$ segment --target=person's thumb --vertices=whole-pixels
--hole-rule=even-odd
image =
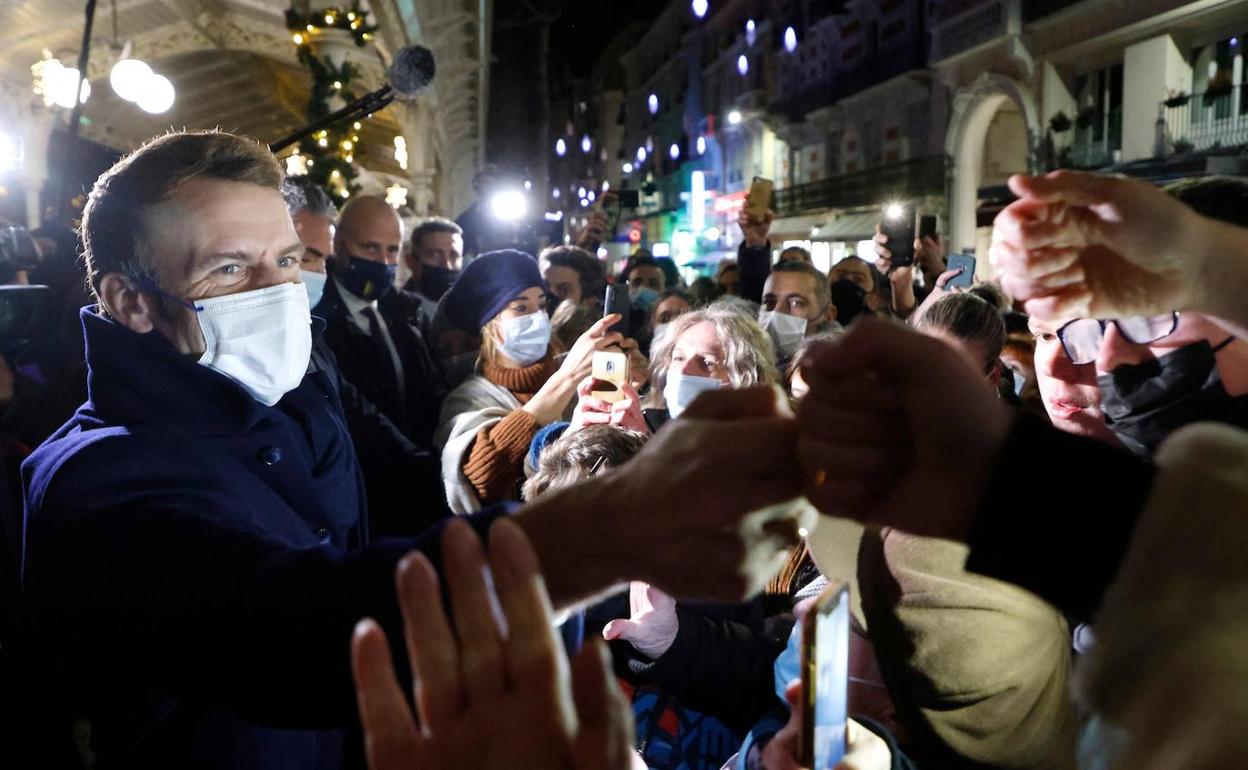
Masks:
[[[609,622],[603,629],[603,637],[607,640],[618,640],[631,641],[639,637],[641,632],[641,625],[631,620],[623,619],[617,619]]]
[[[1007,181],[1011,191],[1021,198],[1030,198],[1049,203],[1065,203],[1076,206],[1090,206],[1106,202],[1112,194],[1112,179],[1099,175],[1082,172],[1063,171],[1037,176],[1014,175]]]

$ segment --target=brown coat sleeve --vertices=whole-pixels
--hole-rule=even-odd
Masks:
[[[523,463],[533,439],[540,427],[534,417],[522,408],[517,408],[500,421],[484,428],[478,433],[463,466],[464,473],[483,505],[511,498],[524,473]]]

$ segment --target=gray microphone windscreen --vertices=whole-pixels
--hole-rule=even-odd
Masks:
[[[405,47],[399,50],[387,72],[387,81],[400,98],[408,98],[415,97],[429,85],[437,72],[432,52],[426,47],[417,45]]]

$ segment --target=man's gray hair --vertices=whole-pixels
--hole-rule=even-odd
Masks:
[[[724,303],[718,301],[705,309],[686,313],[676,318],[654,344],[651,360],[653,392],[661,393],[666,383],[667,374],[677,340],[685,331],[703,322],[711,323],[715,328],[718,339],[724,351],[723,367],[727,371],[731,388],[742,388],[763,384],[777,384],[780,379],[776,366],[773,344],[768,334],[755,319],[739,311],[737,303]]]
[[[314,215],[324,217],[332,221],[336,220],[338,212],[332,200],[324,190],[306,177],[288,177],[282,182],[281,193],[292,218],[301,211],[307,211]]]

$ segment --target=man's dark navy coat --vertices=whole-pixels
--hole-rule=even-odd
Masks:
[[[373,615],[391,630],[398,628],[392,573],[402,554],[435,538],[369,544],[359,470],[330,379],[315,371],[273,408],[258,403],[233,381],[181,355],[158,333],[139,334],[84,309],[90,399],[23,466],[26,508],[22,585],[40,637],[62,666],[76,703],[91,720],[98,767],[331,768],[340,766],[343,726],[352,724],[354,704],[348,654],[352,626],[362,615]]]

